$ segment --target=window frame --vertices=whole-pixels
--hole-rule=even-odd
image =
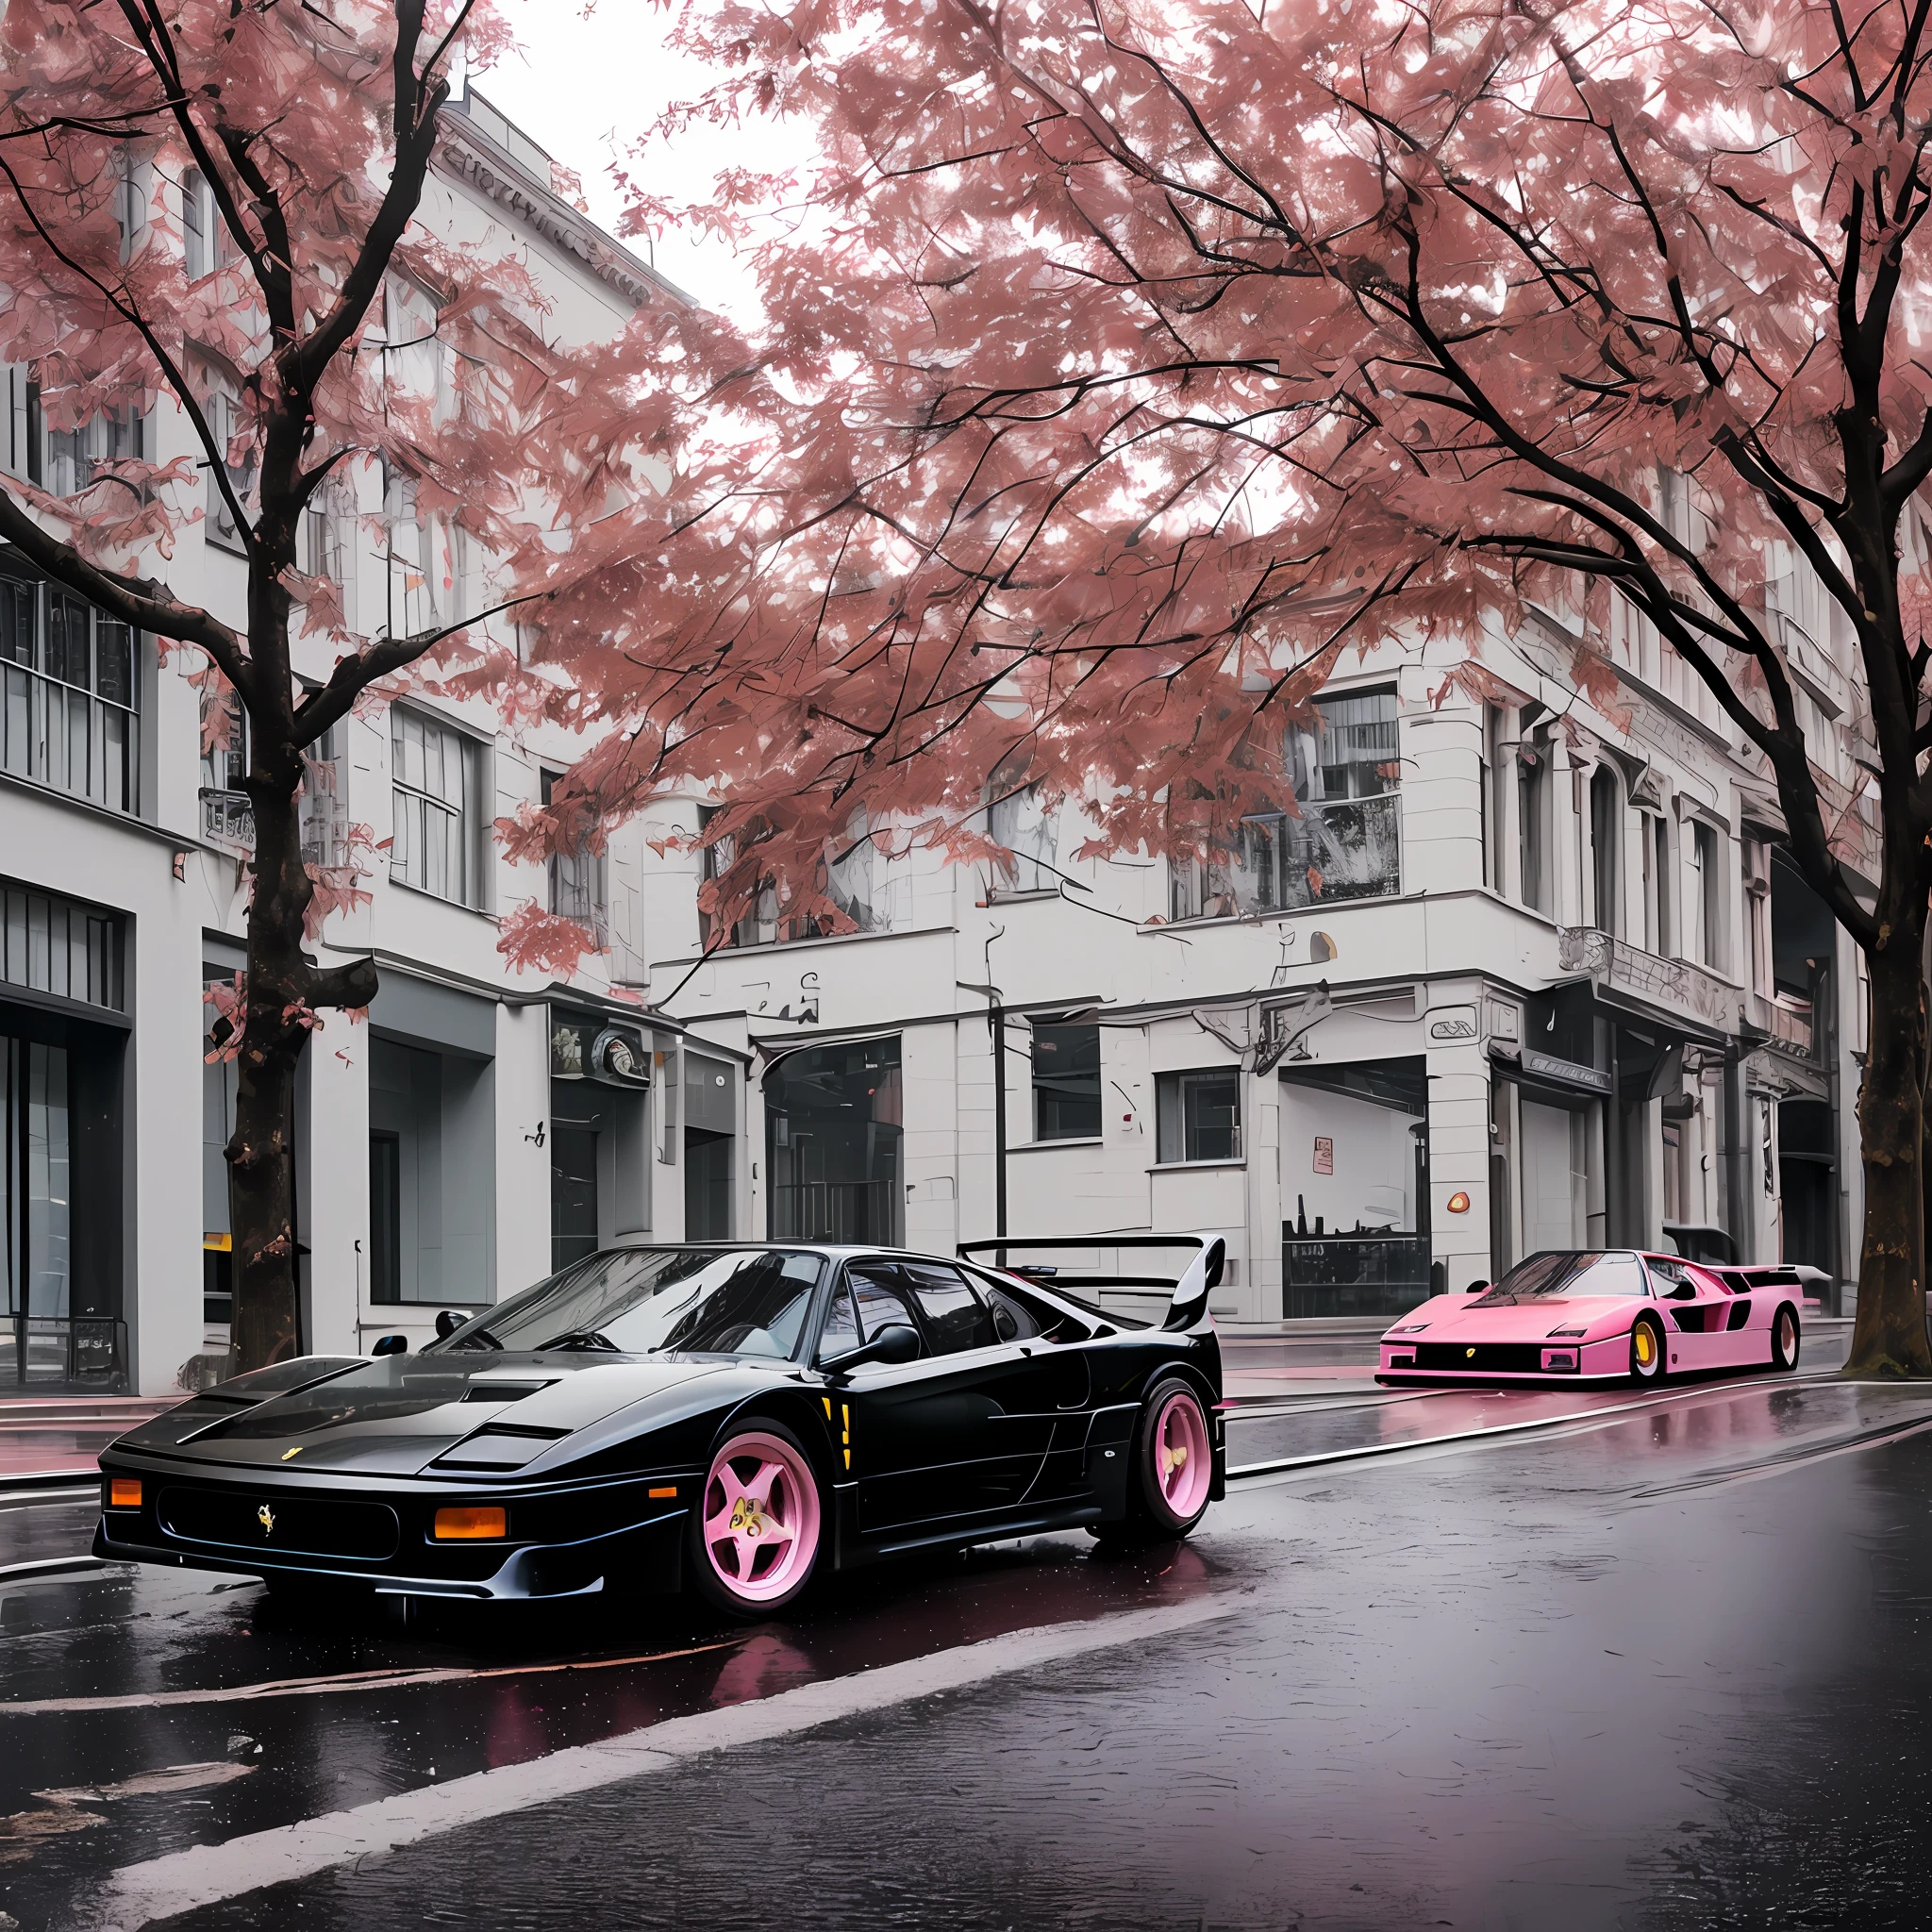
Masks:
[[[603,852],[579,851],[571,855],[552,853],[545,861],[545,906],[551,916],[569,918],[585,926],[603,944],[609,927],[608,849]],[[567,774],[540,766],[540,801],[546,808],[552,801],[554,786]],[[566,874],[579,881],[576,903],[588,906],[588,916],[564,905]]]
[[[1243,1127],[1241,1068],[1224,1065],[1162,1071],[1156,1074],[1156,1166],[1161,1168],[1245,1165]],[[1190,1090],[1211,1081],[1231,1083],[1234,1098],[1233,1119],[1227,1127],[1232,1151],[1225,1155],[1204,1155],[1190,1151],[1187,1101]],[[1169,1156],[1169,1145],[1178,1146],[1178,1153]]]
[[[390,780],[391,798],[391,840],[389,875],[391,882],[442,902],[476,911],[485,911],[481,807],[485,795],[484,741],[437,714],[400,703],[391,706]],[[452,893],[427,883],[426,874],[413,878],[405,873],[404,815],[400,802],[406,798],[417,802],[419,823],[426,829],[428,810],[458,822],[458,844],[464,874],[460,891]],[[434,732],[457,745],[462,772],[462,802],[455,810],[440,794],[407,781],[398,754],[399,724],[413,720],[424,732]]]
[[[1103,1138],[1105,1118],[1105,1083],[1099,1023],[1071,1022],[1041,1015],[1032,1020],[1029,1056],[1033,1145],[1054,1145],[1094,1141]],[[1092,1033],[1093,1067],[1093,1124],[1091,1130],[1047,1133],[1042,1127],[1042,1088],[1039,1057],[1042,1033],[1064,1034]]]
[[[1331,691],[1312,700],[1320,720],[1313,729],[1291,724],[1284,735],[1284,754],[1292,777],[1297,811],[1257,812],[1242,818],[1227,850],[1218,857],[1191,856],[1169,861],[1169,923],[1307,911],[1342,904],[1385,902],[1404,896],[1401,745],[1401,708],[1396,686],[1377,681],[1362,687]],[[1361,809],[1386,808],[1394,846],[1392,876],[1356,887],[1322,863],[1337,847],[1325,829],[1339,808]],[[1340,735],[1386,729],[1394,737],[1389,758],[1378,760]],[[1387,701],[1386,718],[1330,717],[1331,712],[1369,701]],[[1374,780],[1373,789],[1355,790],[1355,777],[1344,775],[1341,789],[1329,794],[1328,774],[1358,774],[1366,770]],[[1324,741],[1344,756],[1324,758]],[[1310,882],[1310,873],[1321,875],[1320,891]],[[1383,764],[1394,766],[1393,777],[1384,774]]]
[[[31,570],[9,562],[0,575],[15,611],[27,611],[26,656],[20,656],[19,633],[0,659],[0,771],[59,796],[81,800],[123,818],[142,817],[142,761],[144,633],[114,619],[76,593]],[[77,683],[53,662],[56,603],[86,612],[85,681]],[[114,632],[125,677],[125,697],[103,690],[104,637]],[[84,755],[85,772],[81,784],[71,781],[77,749]],[[16,731],[25,749],[16,756]],[[52,721],[57,708],[61,715],[58,728]]]

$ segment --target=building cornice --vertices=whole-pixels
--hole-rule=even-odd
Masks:
[[[685,307],[695,307],[694,299],[609,236],[533,176],[460,110],[446,113],[441,125],[437,159],[452,175],[578,262],[596,278],[639,306],[664,295]]]

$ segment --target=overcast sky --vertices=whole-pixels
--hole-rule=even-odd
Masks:
[[[607,172],[613,152],[629,148],[669,103],[703,92],[711,80],[707,69],[673,58],[662,45],[672,15],[650,0],[505,0],[505,8],[525,50],[477,80],[477,88],[552,155],[582,175],[592,218],[613,231],[622,207]],[[741,164],[755,152],[773,166],[799,154],[805,135],[761,127],[702,134],[682,142],[675,154],[656,149],[647,169],[634,172],[657,192],[675,198],[702,198],[718,167]],[[656,242],[655,264],[663,275],[708,306],[741,313],[751,299],[749,279],[727,248],[712,241],[697,245],[672,235]],[[649,258],[651,243],[638,238],[629,244]]]

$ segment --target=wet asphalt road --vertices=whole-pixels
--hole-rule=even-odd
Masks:
[[[404,1628],[268,1599],[252,1582],[115,1571],[0,1585],[0,1903],[23,1926],[140,1924],[183,1877],[114,1879],[164,1855],[357,1807],[448,1800],[451,1829],[270,1889],[223,1897],[192,1857],[185,1875],[209,1901],[167,1923],[186,1927],[857,1925],[1227,1927],[1919,1925],[1909,1889],[1929,1794],[1932,1401],[1894,1389],[1757,1378],[1673,1391],[1316,1402],[1247,1415],[1230,1436],[1237,1465],[1432,1436],[1462,1439],[1243,1479],[1190,1545],[1108,1560],[1084,1538],[1048,1539],[837,1581],[802,1614],[745,1634],[667,1607],[558,1607],[508,1617],[458,1610]],[[575,1747],[685,1718],[723,1731],[750,1715],[771,1733],[543,1803],[543,1770],[511,1809],[464,1824],[469,1795]],[[57,1504],[0,1517],[0,1561],[86,1540],[88,1512]],[[782,1715],[816,1689],[851,1707],[812,1728]],[[1045,1625],[1053,1657],[998,1676],[1004,1647],[1024,1656]],[[1583,1417],[1543,1433],[1470,1435],[1530,1418]],[[921,1696],[922,1674],[951,1663],[957,1681]],[[330,1824],[331,1858],[361,1829]]]

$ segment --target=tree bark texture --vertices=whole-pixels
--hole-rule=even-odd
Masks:
[[[1928,1348],[1924,1298],[1926,1004],[1921,959],[1924,919],[1924,908],[1907,931],[1890,930],[1868,956],[1871,972],[1869,1053],[1858,1108],[1866,1205],[1855,1327],[1848,1374],[1932,1376],[1932,1348]]]

